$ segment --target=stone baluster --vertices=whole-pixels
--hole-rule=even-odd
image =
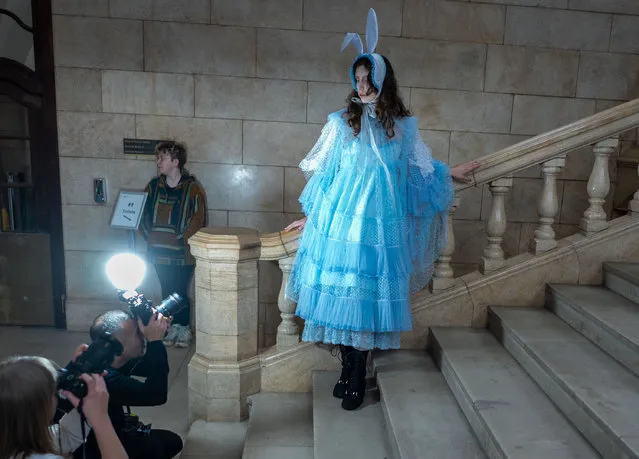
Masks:
[[[196,328],[195,352],[188,365],[188,393],[190,422],[200,418],[209,421],[239,421],[248,418],[247,397],[261,390],[261,367],[258,351],[258,264],[261,243],[257,230],[242,228],[203,228],[187,241],[196,260],[195,279],[196,304],[195,308]]]
[[[484,255],[481,259],[480,266],[480,270],[483,274],[491,272],[501,268],[505,263],[505,255],[502,247],[503,237],[507,228],[507,220],[505,208],[505,196],[513,185],[513,179],[511,175],[491,182],[489,187],[492,197],[491,211],[486,226],[488,238],[488,244],[484,251]]]
[[[630,214],[634,217],[639,217],[639,189],[638,191],[634,193],[633,198],[630,202],[629,205]],[[639,165],[638,167],[638,175],[639,173]]]
[[[587,186],[589,206],[580,222],[580,228],[583,234],[592,234],[603,230],[608,227],[607,216],[603,206],[606,197],[610,190],[609,161],[610,157],[617,149],[620,141],[616,138],[611,138],[599,142],[594,146],[593,151],[595,159],[591,174]]]
[[[300,331],[295,319],[296,303],[285,295],[286,287],[295,257],[294,255],[283,258],[279,260],[279,265],[282,272],[282,282],[278,298],[278,305],[281,315],[282,320],[277,329],[277,348],[280,349],[296,345],[300,342]]]
[[[566,164],[566,155],[549,160],[542,165],[542,172],[544,179],[544,185],[538,208],[539,217],[539,226],[536,230],[530,246],[531,252],[535,254],[539,254],[553,249],[557,247],[557,242],[555,233],[552,226],[559,211],[559,202],[557,190],[557,177]]]
[[[453,223],[453,216],[459,204],[459,197],[455,196],[454,202],[450,210],[447,220],[447,243],[442,253],[435,264],[432,281],[432,291],[434,292],[448,289],[454,285],[454,272],[451,263],[452,258],[455,248],[455,243]]]

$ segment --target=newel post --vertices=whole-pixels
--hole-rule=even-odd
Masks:
[[[191,422],[198,419],[209,421],[239,421],[248,418],[247,396],[260,391],[260,366],[257,337],[258,321],[258,261],[260,254],[260,239],[257,230],[242,228],[204,228],[187,241],[196,260],[195,279],[195,294],[196,298],[195,321],[196,337],[195,352],[188,365],[189,418]]]

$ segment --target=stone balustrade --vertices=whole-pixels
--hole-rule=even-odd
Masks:
[[[283,362],[308,345],[300,342],[300,328],[295,319],[295,303],[285,296],[286,285],[298,247],[299,232],[281,232],[261,235],[255,230],[243,228],[208,228],[199,232],[189,240],[196,263],[196,351],[189,365],[189,401],[191,419],[202,418],[209,420],[239,420],[247,417],[247,397],[261,390],[266,381],[283,381],[273,370],[264,378],[264,361]],[[443,295],[457,283],[451,262],[455,247],[453,216],[459,204],[459,192],[472,186],[488,185],[492,198],[489,217],[486,223],[487,243],[481,258],[478,276],[496,273],[507,264],[503,244],[508,224],[505,201],[513,184],[513,174],[534,165],[540,165],[544,181],[538,204],[539,224],[530,241],[529,250],[533,256],[540,256],[558,247],[558,241],[553,227],[560,208],[556,177],[566,167],[566,153],[590,144],[595,158],[587,188],[589,205],[580,222],[580,231],[586,236],[593,236],[608,228],[607,214],[602,206],[610,190],[609,161],[619,147],[619,134],[639,126],[639,99],[581,121],[528,140],[480,159],[482,166],[475,174],[475,183],[456,185],[456,197],[448,218],[448,243],[436,262],[430,290]],[[282,282],[278,299],[281,321],[277,329],[277,341],[275,346],[259,355],[257,342],[258,324],[258,261],[277,262],[282,272]],[[305,357],[287,365],[286,371],[308,372],[323,358],[316,355],[309,360]],[[629,204],[629,216],[639,216],[639,189]]]

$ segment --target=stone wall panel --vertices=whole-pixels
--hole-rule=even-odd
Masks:
[[[203,117],[273,121],[306,122],[307,82],[260,79],[196,76],[195,81],[195,116]]]
[[[508,45],[517,45],[564,49],[604,51],[608,50],[612,16],[604,14],[537,8],[509,7],[507,13],[505,39],[504,43]]]

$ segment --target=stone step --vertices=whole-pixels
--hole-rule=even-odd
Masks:
[[[374,356],[373,362],[377,377],[377,382],[381,395],[381,402],[387,427],[390,445],[395,459],[482,459],[486,457],[444,379],[428,354],[422,351],[384,351]]]
[[[250,397],[251,408],[247,434],[242,459],[313,459],[313,414],[312,397],[310,393],[261,393]]]
[[[549,285],[546,303],[547,308],[589,339],[635,374],[639,376],[639,305],[604,287],[598,286],[570,285]]]
[[[542,308],[502,308],[489,308],[489,327],[528,373],[604,458],[639,458],[639,378],[551,312]]]
[[[435,328],[431,330],[433,341],[432,352],[447,382],[488,457],[494,459],[593,459],[599,456],[513,358],[486,329],[454,328]]]
[[[635,303],[639,303],[639,263],[609,262],[603,263],[604,284],[610,289],[616,292]]]
[[[191,426],[186,439],[184,448],[179,457],[181,459],[202,459],[206,458],[217,459],[240,459],[244,448],[247,430],[247,422],[207,422],[203,420],[196,420]]]
[[[346,411],[341,408],[341,400],[333,397],[332,392],[340,373],[331,371],[314,371],[313,376],[313,409],[314,459],[336,459],[340,458],[357,459],[392,459],[387,441],[387,436],[381,404],[368,394],[362,406],[355,411]]]

